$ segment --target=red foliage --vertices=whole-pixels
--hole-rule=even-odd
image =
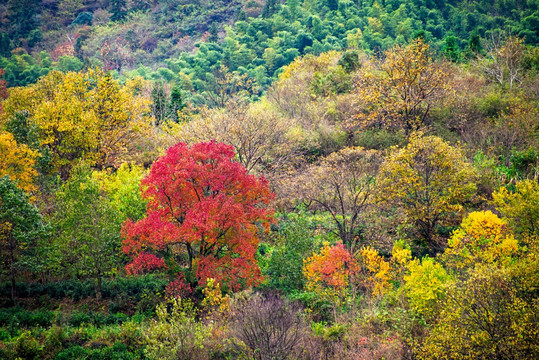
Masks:
[[[272,211],[265,208],[273,197],[265,179],[249,175],[243,166],[233,161],[234,153],[231,146],[213,141],[209,143],[198,143],[189,148],[186,144],[180,143],[170,148],[165,155],[154,163],[148,176],[142,181],[143,197],[148,200],[147,217],[137,222],[128,221],[123,225],[124,252],[136,257],[140,252],[150,250],[159,256],[169,255],[179,266],[192,270],[201,286],[210,277],[234,290],[259,283],[261,279],[260,271],[254,257],[259,241],[258,234],[260,225],[267,231],[272,218]]]
[[[7,90],[7,82],[3,79],[0,78],[0,100],[2,100],[7,99],[8,95]],[[0,77],[2,77],[5,73],[5,69],[4,71],[1,67],[0,70]],[[3,107],[1,103],[0,104],[0,115],[3,111]]]
[[[126,266],[126,270],[129,275],[133,275],[156,270],[166,268],[164,260],[152,254],[141,252],[131,263]]]
[[[4,79],[0,79],[0,99],[7,99],[8,95],[7,90],[7,83]],[[1,77],[5,74],[5,70],[1,68],[0,69],[0,77]]]
[[[173,281],[168,284],[166,288],[166,295],[168,298],[183,297],[187,297],[192,294],[192,289],[190,285],[186,283],[184,274],[180,273],[178,277]]]

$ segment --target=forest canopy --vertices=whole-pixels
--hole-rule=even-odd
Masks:
[[[539,3],[535,0],[464,1],[460,0],[270,0],[196,1],[174,0],[7,0],[0,7],[0,359],[247,359],[251,360],[438,359],[539,359],[539,49]]]

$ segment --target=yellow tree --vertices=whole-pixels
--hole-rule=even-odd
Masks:
[[[378,251],[371,247],[364,247],[359,251],[358,258],[362,274],[361,279],[362,284],[373,296],[382,296],[391,289],[391,282],[390,284],[391,276],[391,264],[382,257],[378,252]]]
[[[383,203],[400,208],[404,212],[404,217],[401,222],[406,230],[411,230],[418,251],[434,253],[440,250],[443,243],[438,233],[439,227],[454,224],[455,220],[460,221],[459,216],[464,208],[464,203],[471,199],[476,190],[475,180],[475,173],[472,166],[466,160],[460,149],[452,146],[438,137],[432,136],[421,136],[418,132],[411,135],[409,144],[403,148],[393,148],[390,154],[381,167],[378,180],[378,197]]]
[[[144,99],[134,95],[130,87],[121,85],[108,74],[98,70],[90,70],[86,72],[68,73],[52,72],[39,80],[36,84],[11,90],[10,96],[4,103],[5,110],[0,119],[0,126],[9,123],[17,114],[25,110],[28,114],[27,124],[36,130],[40,148],[50,154],[53,169],[60,172],[63,177],[67,177],[72,161],[76,159],[84,158],[99,167],[105,167],[119,164],[121,157],[130,141],[135,129],[142,123],[145,116],[149,111],[148,107],[140,104]]]
[[[433,61],[429,54],[429,46],[419,39],[406,46],[398,45],[386,52],[384,61],[373,61],[362,68],[358,88],[358,95],[365,105],[361,112],[348,124],[353,129],[374,127],[398,130],[403,129],[407,132],[417,130],[425,125],[432,101],[440,96],[448,89],[447,84],[448,75],[439,63]]]
[[[437,314],[441,301],[445,296],[445,287],[451,280],[443,266],[430,257],[426,256],[424,258],[411,260],[407,265],[408,273],[403,277],[404,283],[403,289],[405,294],[409,301],[412,308],[417,313],[426,318],[432,318]]]
[[[516,234],[533,235],[539,235],[539,185],[536,180],[525,180],[516,183],[514,192],[510,192],[504,187],[493,193],[493,201],[498,211],[508,219],[511,226]]]
[[[466,279],[446,287],[444,301],[437,303],[441,308],[436,316],[437,320],[430,328],[427,338],[416,350],[417,358],[422,360],[439,359],[537,359],[539,355],[539,332],[537,326],[539,319],[539,304],[535,295],[538,287],[537,276],[539,269],[537,255],[530,254],[527,259],[521,259],[522,265],[518,263],[508,268],[492,264],[479,266],[473,269]],[[531,281],[526,280],[528,275],[532,275]]]
[[[32,150],[23,144],[18,144],[11,133],[0,131],[0,158],[2,159],[0,162],[0,177],[7,175],[9,176],[11,180],[16,182],[18,187],[28,193],[33,193],[36,189],[34,182],[37,172],[34,168],[37,152]]]
[[[512,256],[518,252],[519,248],[517,241],[512,234],[508,231],[506,219],[501,219],[496,215],[489,211],[479,211],[470,213],[463,221],[459,229],[455,230],[448,242],[448,247],[444,252],[443,257],[449,266],[461,272],[478,264],[492,264],[494,263],[505,264],[510,261]]]

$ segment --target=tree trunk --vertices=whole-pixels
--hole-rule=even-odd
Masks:
[[[95,289],[95,296],[97,300],[101,300],[101,291],[102,281],[101,274],[97,274],[97,285]]]
[[[102,277],[100,271],[97,272],[96,285],[96,298],[98,301],[101,300],[102,286]]]
[[[10,246],[10,268],[11,288],[11,298],[14,302],[16,295],[16,287],[15,276],[14,255],[14,248],[13,239],[11,235],[10,236],[10,242],[9,240]]]

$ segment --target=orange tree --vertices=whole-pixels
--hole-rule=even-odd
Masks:
[[[335,320],[337,315],[337,307],[341,305],[347,294],[350,283],[350,278],[355,276],[359,270],[359,267],[356,260],[341,242],[331,246],[326,242],[319,253],[315,253],[310,257],[304,260],[303,272],[306,279],[306,289],[316,294],[321,298],[332,303]]]
[[[143,181],[143,196],[148,202],[146,217],[136,222],[128,221],[123,225],[124,251],[135,258],[127,267],[127,272],[132,273],[165,268],[178,277],[170,286],[188,291],[194,286],[203,285],[212,277],[226,289],[235,291],[247,286],[256,285],[261,279],[260,270],[255,258],[261,228],[267,230],[272,218],[272,211],[266,208],[273,196],[265,179],[249,175],[244,167],[233,160],[234,154],[232,147],[221,143],[210,142],[196,144],[189,148],[184,142],[171,147],[164,156],[156,161]]]
[[[17,181],[17,186],[28,193],[34,192],[36,189],[34,182],[37,172],[34,167],[37,154],[38,153],[24,144],[18,144],[12,134],[8,132],[0,131],[0,157],[3,159],[0,163],[0,176],[8,175],[12,180]]]

